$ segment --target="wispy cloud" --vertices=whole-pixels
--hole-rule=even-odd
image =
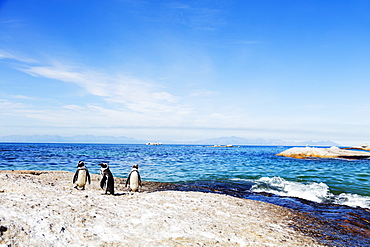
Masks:
[[[19,55],[18,55],[11,53],[0,50],[0,60],[4,60],[7,59],[12,60],[16,62],[27,63],[27,64],[32,63],[36,63],[36,60],[32,59]]]
[[[206,89],[194,91],[188,94],[181,92],[181,97],[171,92],[176,92],[176,88],[167,88],[155,81],[146,81],[137,77],[120,74],[109,73],[101,69],[92,68],[84,65],[77,66],[71,62],[62,62],[55,60],[45,62],[41,61],[29,63],[20,61],[35,61],[33,60],[23,60],[19,57],[6,53],[0,53],[2,58],[12,59],[19,62],[14,65],[21,71],[33,77],[55,80],[62,84],[68,83],[76,85],[83,89],[87,96],[85,101],[63,102],[63,95],[58,100],[50,99],[46,94],[44,100],[52,104],[38,104],[41,102],[35,102],[32,93],[25,97],[21,96],[10,98],[14,101],[1,102],[4,109],[12,109],[7,112],[16,118],[33,119],[37,126],[51,126],[61,128],[97,128],[116,128],[120,129],[136,127],[141,128],[175,128],[182,129],[222,128],[227,125],[228,128],[249,127],[251,121],[247,114],[240,114],[233,109],[224,109],[215,105],[215,96],[219,96],[218,92]],[[16,102],[29,103],[21,104]]]
[[[215,91],[205,90],[197,90],[193,91],[190,95],[192,97],[208,97],[213,96],[218,94],[219,93]]]
[[[22,21],[15,19],[0,19],[0,25],[8,27],[17,28],[21,26],[25,25]]]
[[[194,108],[196,104],[188,105],[182,103],[183,99],[167,91],[161,85],[120,74],[113,75],[82,66],[76,67],[55,62],[41,66],[35,66],[24,64],[18,69],[32,76],[56,80],[65,83],[73,83],[84,89],[86,93],[104,100],[107,104],[96,103],[93,99],[79,104],[64,104],[60,102],[54,105],[37,105],[29,100],[35,100],[30,96],[24,97],[19,95],[11,100],[0,102],[0,108],[15,117],[20,117],[37,120],[37,122],[45,126],[87,128],[118,128],[135,126],[144,128],[149,127],[153,128],[160,127],[192,128],[196,127],[217,126],[221,124],[231,126],[234,118],[227,114],[209,112],[203,107]],[[216,93],[211,91],[203,90],[192,93],[199,98]],[[29,104],[18,103],[17,98]]]
[[[223,19],[221,14],[223,10],[220,6],[216,6],[217,4],[213,1],[207,2],[209,3],[189,2],[184,3],[178,2],[173,2],[167,5],[166,12],[166,19],[174,23],[180,24],[197,29],[206,30],[214,30],[222,26],[227,22]]]
[[[13,100],[13,99],[28,100],[38,100],[38,98],[34,97],[32,97],[24,95],[16,94],[18,95],[9,95],[4,93],[0,93],[0,96],[4,101],[5,99],[10,100],[8,99]]]
[[[55,65],[32,67],[21,70],[35,77],[42,77],[70,83],[74,83],[85,89],[89,93],[102,98],[109,102],[123,104],[123,107],[136,112],[147,113],[155,109],[158,112],[175,112],[179,110],[175,103],[178,97],[162,90],[159,86],[124,75],[109,75],[95,71],[91,69],[81,68],[74,68],[60,64],[53,64]]]
[[[85,91],[86,95],[94,96],[87,98],[79,104],[70,104],[63,102],[62,97],[57,100],[49,98],[46,94],[44,99],[33,96],[32,91],[25,95],[8,95],[0,103],[0,111],[9,115],[14,119],[34,119],[38,125],[67,127],[80,126],[100,127],[109,126],[116,128],[121,128],[125,126],[151,127],[160,126],[181,126],[189,124],[187,115],[196,112],[191,106],[181,103],[181,98],[167,91],[165,87],[156,82],[143,80],[123,74],[113,74],[106,71],[88,67],[83,65],[75,66],[75,63],[52,60],[51,62],[24,58],[1,50],[0,59],[9,60],[12,67],[33,77],[56,80],[62,83],[69,83],[77,85]],[[40,104],[41,101],[50,103]]]
[[[2,114],[10,114],[14,112],[20,112],[26,109],[30,109],[30,107],[22,103],[16,102],[6,99],[1,99],[0,102],[0,112],[2,112]]]

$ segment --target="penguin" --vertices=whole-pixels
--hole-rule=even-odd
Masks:
[[[137,164],[132,166],[132,169],[126,181],[125,188],[129,183],[129,189],[134,192],[138,191],[139,186],[142,186],[142,183],[140,175],[138,170],[138,166]]]
[[[114,195],[114,179],[112,174],[107,163],[103,163],[99,164],[101,167],[100,171],[101,177],[100,186],[102,189],[106,188],[105,194],[109,193],[108,192],[112,195]]]
[[[84,162],[83,161],[79,161],[77,167],[79,169],[77,169],[73,178],[73,184],[77,185],[73,188],[79,189],[80,188],[82,188],[83,191],[87,182],[87,180],[90,185],[91,183],[90,175],[87,168],[86,167]]]

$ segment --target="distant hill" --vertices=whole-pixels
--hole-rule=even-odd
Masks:
[[[117,137],[111,136],[106,136],[84,135],[78,135],[70,137],[64,137],[57,135],[11,135],[9,136],[4,136],[0,137],[0,142],[14,142],[47,143],[113,143],[130,144],[134,144],[145,143],[145,141],[139,140],[133,138],[129,138],[124,136]]]
[[[148,142],[148,140],[140,140],[123,136],[118,137],[110,136],[81,135],[79,135],[68,137],[64,137],[57,135],[10,135],[0,137],[0,142],[14,142],[37,143],[101,143],[124,144],[144,144]],[[208,139],[197,141],[189,141],[187,142],[166,140],[155,140],[163,143],[164,144],[186,144],[209,145],[270,145],[293,146],[338,146],[337,143],[330,141],[302,141],[298,142],[294,141],[288,141],[273,139],[265,139],[261,138],[251,139],[241,138],[243,137],[230,136],[232,137],[223,137]]]
[[[265,139],[261,138],[251,139],[241,138],[243,137],[230,136],[232,137],[222,137],[203,140],[195,142],[193,144],[214,145],[267,145],[271,145],[294,146],[307,146],[305,145],[314,146],[337,146],[340,145],[336,143],[331,141],[313,141],[309,140],[305,141],[289,141],[274,139]]]

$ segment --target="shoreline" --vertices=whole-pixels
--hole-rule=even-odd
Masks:
[[[124,186],[126,179],[115,177],[116,196],[104,195],[104,191],[99,186],[99,174],[91,174],[91,184],[86,186],[86,191],[74,189],[72,183],[73,173],[64,171],[0,171],[0,226],[7,227],[0,237],[0,245],[23,246],[101,246],[105,245],[116,246],[142,246],[146,245],[167,246],[194,246],[198,244],[209,246],[337,246],[335,242],[343,233],[343,229],[334,229],[338,233],[325,235],[321,230],[332,226],[331,222],[314,218],[307,214],[273,204],[214,193],[176,191],[171,187],[172,183],[144,182],[140,193],[130,193]],[[359,245],[351,242],[351,246],[360,246],[364,243],[359,239]]]

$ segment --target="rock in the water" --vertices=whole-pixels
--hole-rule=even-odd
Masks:
[[[359,145],[361,146],[353,146],[350,148],[346,148],[349,149],[354,149],[361,150],[370,151],[370,146],[366,143],[364,144]]]
[[[345,149],[341,149],[337,147],[324,148],[304,147],[294,147],[277,154],[279,156],[289,157],[302,159],[307,158],[335,158],[358,159],[365,159],[370,158],[370,152],[360,151],[354,151]]]

